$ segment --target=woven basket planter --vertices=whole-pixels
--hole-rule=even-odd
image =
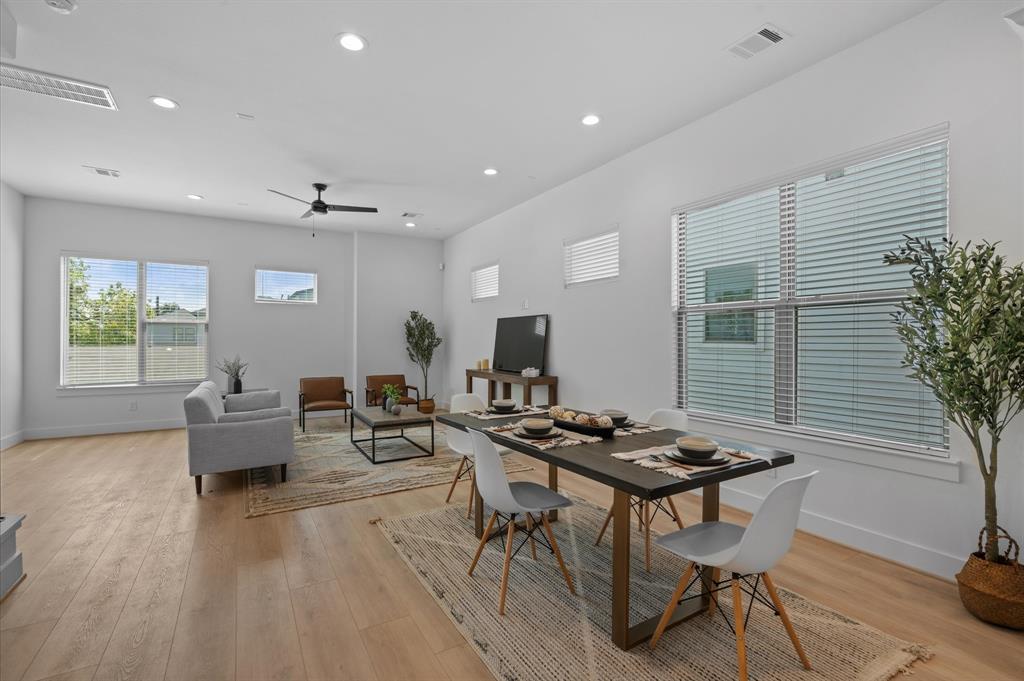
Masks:
[[[1024,629],[1024,567],[1019,564],[1019,545],[999,527],[1001,534],[989,539],[990,543],[1004,537],[1009,542],[1005,554],[996,562],[985,560],[982,542],[984,530],[979,535],[979,550],[971,555],[961,571],[956,575],[961,599],[966,609],[981,620],[994,624],[1015,629]]]

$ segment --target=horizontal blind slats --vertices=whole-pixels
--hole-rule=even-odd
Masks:
[[[615,231],[565,244],[563,249],[564,283],[567,287],[572,285],[617,277],[619,273],[619,233]]]
[[[475,301],[499,296],[499,282],[500,276],[499,263],[474,269],[471,273],[471,300]]]

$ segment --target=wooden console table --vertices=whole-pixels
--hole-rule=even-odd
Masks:
[[[502,393],[503,398],[507,399],[511,398],[511,385],[515,384],[523,386],[523,405],[532,405],[532,390],[533,386],[543,385],[548,387],[548,404],[553,405],[557,404],[557,388],[558,380],[557,376],[544,375],[533,377],[525,377],[517,373],[488,370],[466,369],[466,393],[473,393],[473,379],[478,378],[488,381],[488,407],[496,397],[497,384],[503,384]]]

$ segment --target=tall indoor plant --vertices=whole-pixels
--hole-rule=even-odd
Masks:
[[[428,373],[436,349],[442,342],[442,338],[437,335],[436,328],[433,322],[417,311],[410,311],[410,317],[405,322],[405,334],[409,358],[419,366],[423,375],[424,388],[423,392],[424,398],[420,400],[418,407],[422,413],[431,413],[434,409],[433,395],[428,390]]]
[[[941,245],[908,237],[904,245],[884,257],[889,265],[908,265],[913,284],[912,292],[894,314],[897,331],[905,347],[903,365],[911,369],[909,375],[930,387],[950,418],[965,433],[974,451],[984,484],[984,541],[979,541],[979,553],[972,556],[958,578],[962,600],[973,614],[997,623],[1024,628],[1024,569],[1007,553],[1000,557],[999,538],[1006,538],[1012,548],[1018,545],[998,524],[996,486],[1001,440],[1010,421],[1024,409],[1024,265],[1008,265],[993,244],[959,244],[944,239]],[[1012,456],[1021,456],[1020,444],[1004,449]]]

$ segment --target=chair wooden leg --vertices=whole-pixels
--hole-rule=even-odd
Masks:
[[[492,514],[482,535],[476,552],[467,574],[471,577],[485,546],[490,538],[491,531],[497,517],[497,511],[494,511]]]
[[[613,510],[609,509],[601,529],[599,533],[595,542],[595,546],[600,544],[603,537],[612,519],[613,515]]]
[[[460,460],[459,465],[449,489],[446,497],[445,502],[449,503],[461,474],[462,474],[463,468],[467,460],[467,456],[463,456]]]
[[[470,475],[471,485],[468,501],[466,517],[467,519],[471,517],[473,511],[473,507],[476,494],[476,489],[475,472]]]
[[[531,513],[526,513],[526,521],[527,529],[529,532],[529,539],[532,558],[535,562],[537,559],[535,541],[532,533],[534,526],[534,524]]]
[[[745,645],[744,618],[742,599],[742,591],[740,585],[739,575],[733,572],[731,583],[733,602],[733,615],[736,640],[738,664],[738,677],[739,681],[747,681],[748,677]]]
[[[642,502],[643,506],[645,549],[645,570],[650,573],[651,567],[651,523],[650,502],[646,500]]]
[[[682,516],[677,509],[671,496],[665,498],[666,499],[671,511],[674,516],[679,529],[683,529],[685,526],[682,520]]]
[[[779,613],[785,628],[805,669],[810,670],[811,665],[801,645],[796,632],[780,599],[773,583],[767,572],[761,574],[766,587],[772,601]]]
[[[201,495],[202,491],[202,475],[194,475],[195,481],[196,495]]]
[[[690,562],[679,581],[674,592],[663,613],[649,644],[650,649],[654,649],[664,632],[691,578],[695,568],[695,564]]]
[[[572,579],[570,574],[565,564],[547,517],[547,512],[541,512],[541,520],[548,537],[550,544],[568,587],[571,594],[576,595]]]
[[[506,597],[510,564],[513,552],[513,542],[516,524],[515,521],[515,514],[512,514],[509,520],[505,556],[500,588],[499,601],[499,615],[504,615]]]

